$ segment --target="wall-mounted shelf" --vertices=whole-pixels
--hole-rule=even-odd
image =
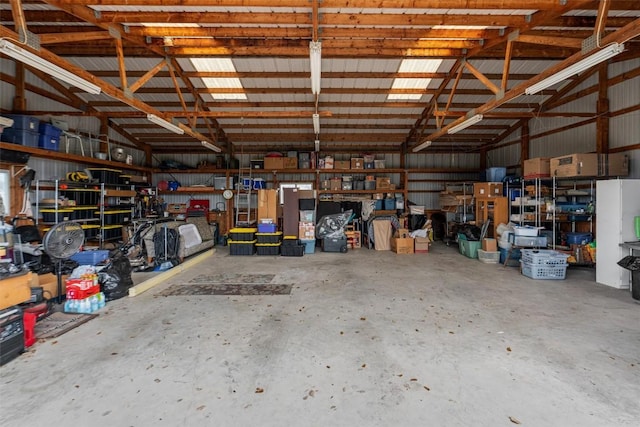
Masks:
[[[118,169],[137,171],[145,173],[149,173],[151,168],[144,166],[130,165],[125,163],[99,159],[73,154],[25,146],[4,142],[0,142],[0,150],[10,150],[28,153],[36,157],[68,162],[80,163],[90,165],[114,167]]]

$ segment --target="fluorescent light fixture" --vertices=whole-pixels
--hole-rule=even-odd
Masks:
[[[203,140],[202,142],[201,140],[201,145],[206,148],[218,153],[222,151],[220,148],[212,144],[207,141]]]
[[[100,94],[102,88],[84,79],[63,68],[48,61],[4,39],[0,39],[0,52],[6,55],[35,68],[78,88],[88,93],[95,94]]]
[[[621,53],[624,49],[624,44],[613,43],[593,54],[565,68],[545,79],[525,89],[525,95],[533,95],[574,75],[582,72]]]
[[[426,140],[421,144],[413,148],[412,152],[418,152],[425,148],[426,148],[432,145],[432,141],[430,140]]]
[[[147,119],[153,123],[158,125],[177,134],[184,134],[184,130],[178,126],[163,119],[153,114],[147,114]]]
[[[315,143],[315,152],[319,152],[320,150],[320,140],[317,140],[316,138]]]
[[[312,115],[314,132],[317,136],[320,132],[320,126],[319,115],[318,113],[315,113]]]
[[[483,119],[483,115],[481,114],[476,114],[461,123],[450,128],[447,132],[449,134],[454,134],[475,124],[479,122]]]
[[[317,95],[320,93],[321,75],[321,41],[310,41],[310,59],[311,81],[311,86],[312,94]]]

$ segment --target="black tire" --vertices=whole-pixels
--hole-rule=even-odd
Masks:
[[[347,253],[348,249],[348,247],[347,246],[343,246],[340,248],[340,252],[343,253]]]

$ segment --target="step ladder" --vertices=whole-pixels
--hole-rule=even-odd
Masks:
[[[254,225],[256,223],[255,218],[252,218],[252,191],[253,187],[252,170],[250,167],[239,167],[239,174],[237,187],[235,205],[236,203],[235,220],[235,227],[246,227]]]

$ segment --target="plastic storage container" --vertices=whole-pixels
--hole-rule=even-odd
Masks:
[[[0,140],[7,142],[24,146],[33,147],[38,147],[39,133],[20,129],[9,128],[4,130],[0,136]]]
[[[109,184],[118,184],[119,180],[119,177],[123,172],[120,170],[105,168],[86,168],[91,174],[92,179],[97,179],[100,183]]]
[[[254,246],[256,247],[257,255],[279,255],[280,251],[281,243],[276,243],[262,244],[258,243]]]
[[[93,219],[96,211],[99,209],[95,206],[74,206],[68,208],[73,211],[73,219]]]
[[[520,236],[537,236],[539,231],[539,227],[525,226],[516,226],[515,225],[514,230],[515,235]]]
[[[519,261],[521,257],[521,253],[520,249],[513,249],[511,252],[509,259],[515,261]],[[500,263],[504,265],[507,256],[508,250],[509,249],[501,247],[499,248],[500,258]]]
[[[88,251],[82,251],[75,254],[69,258],[77,262],[81,265],[96,265],[108,259],[109,255],[109,250],[92,250]]]
[[[341,237],[326,237],[322,239],[322,252],[337,252],[346,253],[348,250],[347,239],[346,235]]]
[[[295,244],[284,244],[285,239],[281,248],[281,255],[283,256],[296,257],[304,256],[305,246],[299,243]]]
[[[43,222],[48,223],[55,223],[63,221],[66,221],[74,219],[74,211],[71,209],[40,209],[40,213],[43,219]]]
[[[268,233],[259,233],[261,232],[255,233],[258,245],[259,244],[269,244],[280,243],[282,239],[282,232]]]
[[[259,230],[256,228],[233,228],[229,230],[229,237],[232,241],[237,242],[241,242],[254,241],[255,237],[255,233]]]
[[[567,264],[563,266],[561,265],[556,266],[538,265],[525,263],[522,261],[522,274],[529,278],[543,280],[561,280],[565,279],[566,275]]]
[[[580,245],[584,245],[592,241],[592,237],[591,233],[569,232],[566,235],[567,244],[571,245],[572,244]]]
[[[459,233],[458,238],[459,249],[460,253],[470,258],[478,258],[477,252],[481,245],[480,241],[468,241],[466,235]]]
[[[56,137],[50,135],[46,135],[40,134],[38,138],[38,147],[44,149],[55,151],[59,151],[60,139]]]
[[[277,229],[277,225],[272,223],[261,223],[257,225],[257,232],[260,233],[275,233]]]
[[[556,266],[567,265],[568,254],[552,250],[541,250],[522,249],[521,252],[522,257],[521,258],[523,263],[534,265],[539,265]]]
[[[531,247],[547,247],[547,236],[523,236],[511,234],[508,237],[510,243],[516,246]]]
[[[305,254],[311,254],[315,253],[315,250],[316,240],[314,239],[310,240],[301,240],[301,245],[302,243],[305,247]]]
[[[230,255],[253,255],[255,252],[255,246],[256,240],[248,241],[237,241],[229,240],[228,243],[230,247]]]
[[[102,240],[109,240],[122,239],[122,225],[109,225],[107,226],[101,227],[100,231],[102,234]]]
[[[8,129],[26,130],[37,133],[39,132],[39,125],[40,121],[36,117],[27,115],[13,114],[4,114],[2,115],[13,120],[14,122],[11,128]]]
[[[499,262],[500,258],[500,252],[498,251],[485,251],[481,249],[477,249],[478,258],[481,262],[489,264],[496,264]]]

